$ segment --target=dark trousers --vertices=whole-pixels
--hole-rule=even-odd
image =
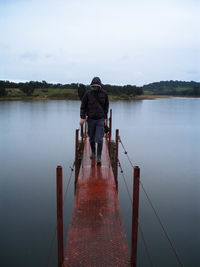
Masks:
[[[90,143],[101,143],[103,142],[104,130],[104,118],[103,118],[96,120],[89,118],[87,119],[88,131],[88,135],[90,139]]]

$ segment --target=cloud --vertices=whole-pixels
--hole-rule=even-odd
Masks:
[[[24,60],[33,61],[37,60],[39,56],[38,55],[37,53],[33,52],[27,52],[23,53],[21,56],[20,54],[20,59]]]
[[[50,0],[8,1],[0,4],[1,13],[0,22],[0,35],[4,37],[0,41],[0,46],[5,48],[0,53],[0,60],[2,57],[4,70],[3,74],[0,67],[0,76],[9,79],[17,79],[56,80],[60,82],[71,82],[75,81],[86,82],[94,75],[99,75],[107,83],[140,84],[163,79],[192,79],[198,76],[192,72],[186,74],[185,69],[194,69],[200,74],[199,62],[198,58],[200,53],[200,38],[198,33],[200,4],[196,1],[182,0],[149,1],[145,0],[135,1],[104,0],[98,1],[92,0],[54,1]]]

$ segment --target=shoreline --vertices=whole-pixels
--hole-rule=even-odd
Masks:
[[[158,98],[168,98],[172,97],[191,98],[200,98],[200,97],[194,96],[183,96],[165,95],[138,95],[134,97],[125,96],[121,96],[109,95],[109,101],[122,101],[120,100],[127,101],[150,100],[154,100]],[[49,96],[41,97],[28,96],[18,97],[14,97],[10,96],[12,97],[0,97],[0,101],[41,101],[60,100],[69,100],[80,101],[79,97],[78,96],[72,97],[47,97]]]

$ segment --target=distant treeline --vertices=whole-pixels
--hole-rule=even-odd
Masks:
[[[143,90],[142,87],[138,87],[133,85],[128,85],[120,86],[105,84],[107,85],[103,85],[103,89],[106,91],[107,91],[108,94],[113,95],[117,95],[117,96],[121,95],[125,95],[132,96],[141,95],[143,94]]]
[[[188,82],[184,81],[159,81],[161,82],[156,82],[145,85],[142,87],[145,93],[149,93],[147,92],[157,95],[167,95],[186,96],[200,96],[200,83],[192,81]]]
[[[177,81],[162,81],[158,82],[152,83],[143,86],[142,87],[138,87],[134,85],[123,85],[125,86],[109,85],[110,84],[103,85],[103,89],[107,91],[109,95],[123,96],[123,95],[127,96],[131,96],[142,95],[143,93],[147,94],[162,95],[169,95],[192,96],[200,96],[200,83],[192,81],[191,82]],[[11,88],[15,89],[19,89],[23,92],[28,96],[32,95],[35,89],[65,89],[71,89],[78,90],[79,87],[84,85],[78,83],[64,84],[56,83],[58,84],[47,83],[46,81],[38,82],[40,81],[21,82],[17,83],[13,82],[0,80],[0,96],[6,96],[7,92],[6,88],[7,89]],[[89,88],[89,86],[85,84],[85,88]]]
[[[41,88],[47,89],[45,88],[52,89],[50,88],[56,89],[54,88],[61,89],[71,89],[78,90],[79,86],[83,86],[83,84],[76,83],[66,84],[59,84],[61,83],[56,84],[48,83],[45,81],[40,82],[36,81],[32,81],[23,83],[22,82],[18,83],[6,81],[0,81],[0,96],[6,96],[6,89],[11,88],[15,88],[19,89],[24,92],[27,96],[31,96],[36,88],[38,89]],[[109,93],[107,94],[116,95],[125,95],[132,96],[139,95],[143,94],[143,91],[141,87],[134,86],[130,85],[120,86],[110,85],[106,84],[108,85],[103,85],[103,89],[107,91]],[[88,90],[89,86],[88,85],[84,85]]]
[[[8,81],[4,81],[0,80],[0,96],[2,95],[6,95],[6,90],[4,89],[13,88],[13,89],[15,88],[19,89],[29,96],[32,95],[35,89],[44,88],[44,89],[49,88],[54,88],[65,89],[63,88],[77,89],[78,87],[78,83],[66,84],[59,84],[61,83],[55,84],[48,83],[45,81],[39,82],[39,81],[21,82],[17,83]]]

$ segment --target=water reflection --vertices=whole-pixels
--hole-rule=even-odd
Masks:
[[[20,101],[16,102],[0,102],[0,187],[1,241],[1,255],[0,266],[27,266],[28,261],[30,266],[44,266],[51,238],[56,222],[55,169],[58,164],[63,165],[66,181],[73,162],[74,154],[74,130],[79,127],[79,101]],[[200,243],[199,225],[200,221],[199,199],[200,191],[200,181],[199,177],[200,169],[200,127],[199,123],[200,111],[200,99],[184,98],[170,98],[166,99],[135,101],[121,101],[111,102],[110,106],[113,110],[113,129],[119,128],[121,137],[135,165],[139,165],[141,169],[141,178],[172,238],[185,266],[200,266],[200,259],[198,251]],[[140,198],[140,219],[155,266],[177,266],[176,261],[160,229],[144,196],[141,191]],[[119,196],[124,225],[130,243],[131,223],[131,207],[123,181],[119,174]],[[120,147],[120,160],[122,164],[129,188],[132,188],[132,171]],[[73,206],[73,182],[65,206],[65,235]],[[143,243],[139,236],[138,266],[147,266],[147,261]],[[55,245],[51,261],[53,267],[56,263],[56,245]]]

